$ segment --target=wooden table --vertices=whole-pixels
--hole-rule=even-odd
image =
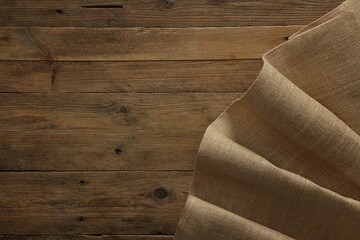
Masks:
[[[0,0],[0,196],[0,239],[118,239],[171,239],[186,199],[192,176],[197,149],[206,128],[229,104],[244,93],[255,79],[262,66],[261,55],[286,40],[289,35],[339,5],[343,0],[275,0],[271,1],[263,0],[244,1],[238,0],[118,0],[61,0],[57,1],[35,0]]]

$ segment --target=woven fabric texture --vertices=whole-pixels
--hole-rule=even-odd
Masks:
[[[224,111],[206,130],[197,155],[195,172],[189,195],[175,234],[175,240],[270,239],[360,239],[360,27],[360,0],[348,0],[331,12],[296,33],[286,42],[266,53],[263,57],[264,65],[259,75],[249,90]]]

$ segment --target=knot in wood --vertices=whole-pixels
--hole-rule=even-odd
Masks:
[[[122,152],[123,151],[119,148],[116,148],[114,151],[116,155],[120,155]]]
[[[123,106],[120,108],[120,112],[124,113],[127,112],[127,108]]]
[[[168,196],[168,192],[165,188],[161,187],[157,188],[153,191],[153,196],[158,199],[163,199],[167,197]]]
[[[173,5],[175,2],[175,0],[163,0],[163,3],[165,7],[169,7],[173,6]]]

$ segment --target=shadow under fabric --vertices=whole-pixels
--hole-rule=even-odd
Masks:
[[[175,240],[292,239],[360,239],[360,28],[360,0],[351,0],[345,2],[333,11],[291,36],[290,40],[263,55],[264,66],[259,75],[249,90],[229,107],[207,128],[199,149],[194,176],[189,195],[175,234]]]

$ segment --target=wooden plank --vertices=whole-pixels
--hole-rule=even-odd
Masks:
[[[112,133],[103,133],[99,131],[91,131],[87,132],[81,131],[59,131],[37,132],[33,131],[13,132],[0,132],[1,145],[0,150],[0,171],[37,170],[49,170],[53,171],[72,170],[192,170],[194,167],[195,157],[203,134],[195,133],[180,134],[168,133],[164,129],[161,134],[155,131],[146,134],[137,132],[131,135],[124,135],[117,132]]]
[[[241,93],[194,93],[172,94],[156,94],[70,93],[62,94],[52,93],[48,94],[32,93],[2,93],[0,99],[0,170],[132,170],[192,170],[197,150],[203,134],[206,128],[231,102],[242,95]]]
[[[171,240],[173,239],[173,235],[8,235],[4,236],[0,236],[0,240]]]
[[[284,42],[288,36],[299,30],[300,26],[280,26],[278,27],[241,27],[219,28],[167,28],[163,29],[157,28],[126,28],[122,29],[110,28],[8,28],[0,28],[0,49],[1,53],[0,60],[61,60],[78,61],[141,60],[202,60],[237,59],[259,59],[267,51]]]
[[[113,133],[117,131],[132,133],[136,130],[143,131],[165,130],[165,132],[183,133],[184,131],[199,132],[199,128],[203,128],[213,121],[224,108],[233,101],[240,97],[243,93],[179,93],[175,94],[161,93],[152,94],[146,93],[123,93],[119,94],[113,93],[1,93],[0,98],[0,131],[47,130],[66,131],[73,130],[95,131]]]
[[[76,26],[81,27],[174,27],[243,26],[290,25],[305,25],[320,17],[341,4],[344,0],[314,0],[310,1],[296,0],[274,0],[270,1],[266,0],[239,1],[235,0],[183,0],[179,1],[171,0],[134,0],[130,1],[120,0],[94,0],[90,1],[78,0],[60,0],[56,1],[36,0],[28,0],[6,1],[2,0],[0,6],[0,26],[23,26],[72,27]]]
[[[4,61],[0,62],[0,92],[119,92],[162,93],[171,92],[245,92],[256,78],[262,67],[262,60],[225,60],[223,61],[157,61],[109,62],[70,62],[14,61]]]
[[[0,234],[116,234],[173,234],[179,217],[186,200],[187,194],[192,177],[192,172],[143,172],[139,171],[133,172],[119,171],[97,172],[4,172],[0,173],[0,190],[1,194],[0,203]]]

